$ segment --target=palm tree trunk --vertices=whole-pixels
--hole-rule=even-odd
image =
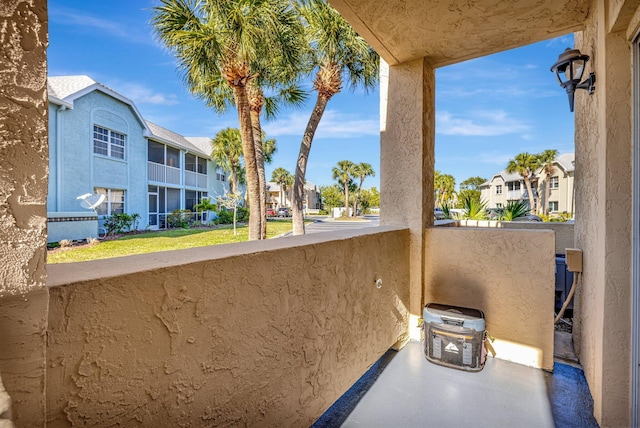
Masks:
[[[549,201],[551,192],[550,183],[551,175],[547,173],[547,177],[545,185],[545,190],[544,213],[547,217],[549,214]]]
[[[530,207],[530,212],[531,214],[535,214],[536,210],[535,209],[535,204],[534,200],[530,181],[528,177],[523,177],[525,182],[526,189],[527,189]]]
[[[305,130],[301,144],[297,162],[294,181],[292,210],[293,220],[293,235],[301,235],[305,234],[304,223],[303,208],[304,188],[306,169],[313,138],[318,125],[321,119],[327,104],[330,98],[318,93],[317,100]]]
[[[266,182],[262,141],[262,135],[260,121],[260,112],[255,110],[253,107],[250,111],[256,158],[256,167],[258,175],[259,187],[260,191],[259,196],[259,202],[260,204],[259,211],[261,219],[261,239],[266,239]]]
[[[348,180],[345,180],[344,184],[345,192],[345,211],[344,216],[347,217],[349,216],[348,210],[349,208],[349,197]]]
[[[237,165],[232,165],[231,170],[231,175],[229,184],[231,193],[236,193],[237,191]]]
[[[355,198],[353,206],[353,212],[352,216],[355,217],[356,217],[357,210],[357,206],[361,189],[364,180],[365,179],[361,178],[360,182]]]
[[[253,213],[249,218],[249,240],[259,240],[261,236],[261,216],[259,215],[260,203],[260,190],[256,162],[255,147],[252,130],[251,118],[247,95],[245,87],[240,85],[232,86],[237,109],[242,139],[243,154],[245,162],[247,191],[249,206]]]

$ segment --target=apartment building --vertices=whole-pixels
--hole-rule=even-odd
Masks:
[[[538,211],[543,211],[541,207],[548,206],[550,213],[560,213],[564,212],[573,213],[575,209],[575,200],[574,185],[575,157],[574,153],[567,153],[558,156],[554,164],[554,172],[548,176],[542,169],[536,171],[531,183],[535,204]],[[529,197],[524,180],[521,175],[503,170],[494,175],[491,179],[480,186],[482,200],[487,201],[489,208],[502,208],[510,201],[524,200],[528,201]],[[545,192],[547,180],[550,184],[550,197],[545,202]]]

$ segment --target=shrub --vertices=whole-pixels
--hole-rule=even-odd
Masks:
[[[329,215],[329,211],[325,209],[321,209],[319,212],[319,215]]]
[[[171,212],[167,217],[167,223],[170,228],[181,228],[185,229],[189,228],[191,218],[193,213],[189,210],[182,210],[178,209]]]
[[[218,212],[218,216],[215,221],[216,224],[232,224],[233,222],[233,213],[225,210],[222,210]]]
[[[126,213],[116,213],[105,219],[104,226],[107,230],[106,235],[110,234],[121,233],[125,232],[130,231],[135,223],[135,228],[137,228],[138,223],[140,216],[137,214],[130,215]]]
[[[237,222],[243,223],[247,223],[249,220],[250,213],[249,209],[241,207],[237,207]]]
[[[524,200],[518,201],[509,201],[504,209],[501,219],[505,221],[512,221],[518,217],[522,217],[528,214],[529,212],[528,202]]]
[[[462,200],[463,210],[463,214],[461,218],[471,220],[483,220],[487,218],[486,208],[488,203],[474,198],[468,195]]]
[[[64,239],[59,241],[59,246],[62,247],[68,247],[72,245],[72,241],[67,239]]]

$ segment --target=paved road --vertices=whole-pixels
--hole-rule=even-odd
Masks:
[[[358,229],[368,227],[375,227],[379,225],[379,216],[367,215],[362,217],[362,221],[344,221],[334,220],[333,218],[321,217],[309,217],[309,219],[316,220],[315,222],[305,226],[305,230],[306,234],[343,230]]]

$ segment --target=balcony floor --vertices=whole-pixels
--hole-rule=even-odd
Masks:
[[[428,426],[451,427],[468,426],[569,427],[598,427],[592,415],[592,402],[582,371],[578,368],[556,363],[553,374],[497,359],[489,358],[483,371],[472,373],[439,366],[426,361],[421,342],[410,342],[401,351],[388,353],[364,377],[315,423],[313,427],[361,427]],[[366,386],[367,376],[371,378]]]

